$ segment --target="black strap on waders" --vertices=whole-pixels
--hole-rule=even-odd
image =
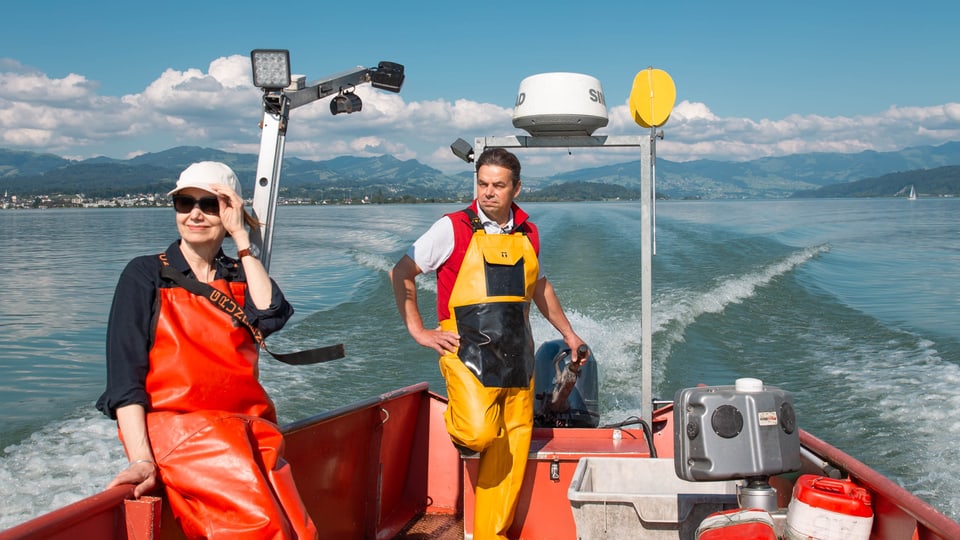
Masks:
[[[486,231],[481,221],[476,212],[474,212],[470,206],[461,211],[469,218],[470,224],[474,232],[482,231]],[[511,232],[519,232],[525,235],[526,233],[526,221],[518,226],[516,224]]]
[[[249,331],[260,347],[277,360],[284,363],[294,365],[306,365],[326,362],[345,357],[344,345],[340,344],[290,353],[273,353],[267,347],[261,332],[250,324],[242,308],[228,295],[210,285],[189,277],[165,263],[161,269],[161,277],[168,279],[195,295],[203,297],[243,325]]]
[[[466,207],[463,211],[469,219],[472,228],[474,232],[485,230],[477,214],[469,207]]]

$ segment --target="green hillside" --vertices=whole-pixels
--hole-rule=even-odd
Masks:
[[[863,152],[855,154],[814,153],[736,162],[701,160],[681,163],[659,158],[657,162],[657,196],[665,199],[693,199],[819,197],[891,197],[912,183],[922,196],[960,196],[960,141],[937,146],[914,147],[894,152]],[[68,160],[53,155],[0,149],[0,194],[7,193],[24,199],[55,194],[101,198],[119,197],[129,194],[164,194],[172,188],[180,171],[191,163],[204,160],[223,161],[235,169],[244,187],[253,185],[258,156],[198,147],[178,147],[125,160],[100,157],[81,161]],[[345,156],[322,162],[289,157],[284,160],[279,195],[304,202],[366,198],[380,202],[427,200],[462,200],[472,195],[472,169],[466,165],[461,173],[447,174],[411,159],[404,161],[389,155],[373,157]],[[546,177],[524,176],[524,200],[593,200],[638,198],[640,161],[577,170]]]

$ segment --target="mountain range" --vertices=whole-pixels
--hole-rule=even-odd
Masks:
[[[892,152],[866,151],[854,154],[830,153],[809,153],[739,162],[704,160],[681,162],[657,158],[657,196],[676,199],[765,198],[836,196],[893,196],[910,183],[923,195],[960,195],[960,142],[951,142],[936,146],[914,147]],[[207,160],[223,161],[232,167],[242,179],[256,176],[257,155],[230,153],[214,149],[184,146],[123,160],[101,157],[77,161],[50,154],[0,149],[0,191],[25,197],[47,194],[83,194],[88,197],[113,197],[136,193],[166,193],[174,185],[179,172],[192,162]],[[414,160],[403,161],[389,155],[374,157],[340,157],[322,162],[289,157],[284,160],[281,176],[281,195],[288,198],[327,199],[368,196],[384,200],[458,199],[472,194],[472,171],[468,166],[463,173],[449,175]],[[577,170],[544,177],[524,177],[525,199],[536,199],[538,192],[562,200],[565,193],[589,193],[639,193],[639,161]]]

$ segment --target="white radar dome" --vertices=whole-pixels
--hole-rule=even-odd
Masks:
[[[527,77],[521,81],[513,115],[513,125],[528,132],[533,136],[591,136],[595,130],[608,124],[608,116],[601,84],[596,78],[582,74],[557,72],[539,74]]]

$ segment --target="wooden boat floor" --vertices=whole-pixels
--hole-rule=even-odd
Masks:
[[[415,520],[396,536],[392,540],[464,540],[464,525],[462,516],[443,514],[423,514]]]

